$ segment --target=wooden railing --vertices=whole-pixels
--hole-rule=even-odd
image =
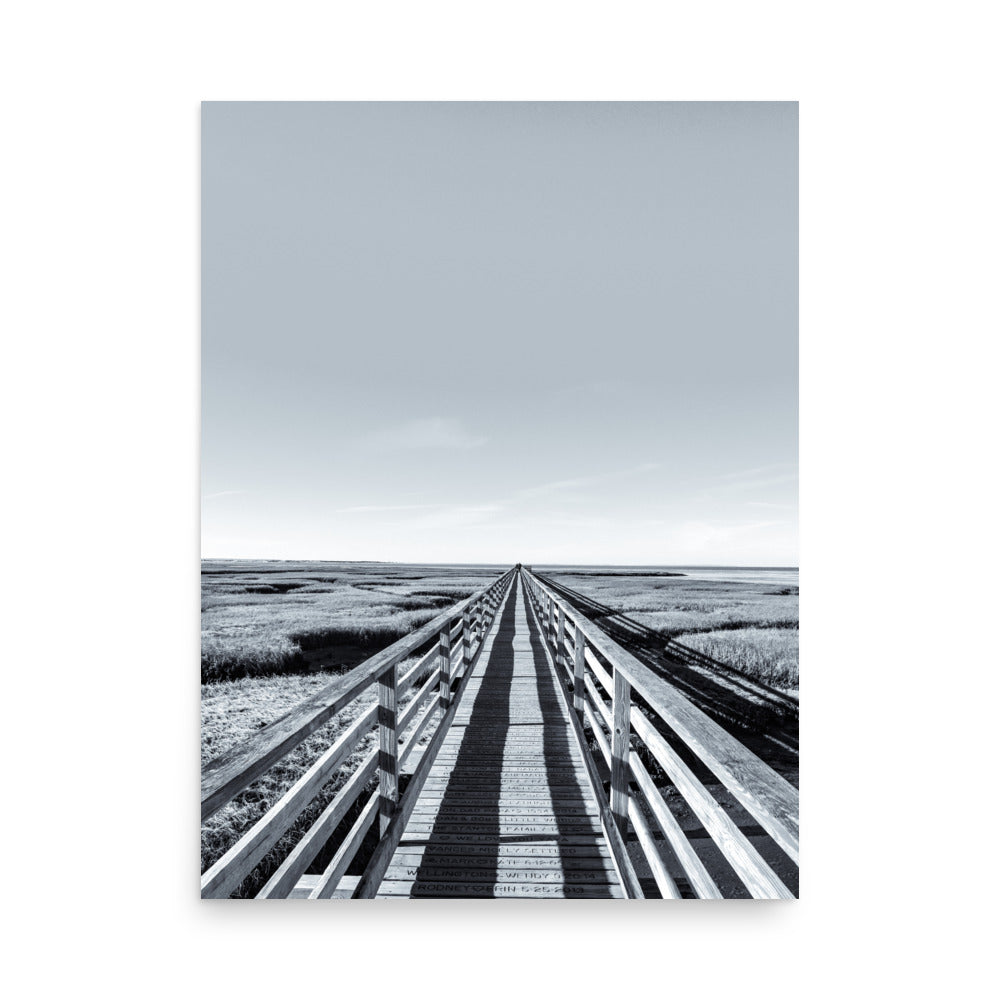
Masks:
[[[681,894],[665,863],[664,848],[671,850],[694,893],[701,898],[722,898],[722,892],[685,834],[632,743],[633,737],[645,748],[684,799],[753,898],[795,898],[790,890],[671,744],[680,741],[711,771],[796,866],[799,858],[798,793],[793,786],[677,691],[566,602],[529,569],[521,568],[522,577],[560,680],[572,689],[574,710],[589,726],[610,772],[608,803],[617,828],[624,838],[631,823],[661,895],[678,899]],[[631,698],[634,690],[653,714],[649,715]],[[663,839],[658,843],[646,815],[651,816]]]
[[[373,656],[242,743],[205,766],[202,773],[202,822],[214,814],[318,729],[373,688],[378,697],[232,847],[201,876],[202,897],[227,897],[236,891],[376,726],[379,744],[362,761],[257,894],[257,898],[286,898],[377,775],[378,785],[312,889],[310,899],[331,897],[377,816],[381,841],[373,864],[380,866],[384,849],[412,810],[411,787],[400,800],[400,770],[439,711],[439,726],[416,771],[426,771],[450,719],[453,687],[466,675],[481,650],[486,633],[516,574],[511,568],[487,587]],[[437,636],[437,642],[400,676],[399,665]],[[399,701],[417,683],[420,688],[400,712]],[[414,774],[412,791],[415,795],[421,783]],[[376,880],[372,871],[362,890]]]

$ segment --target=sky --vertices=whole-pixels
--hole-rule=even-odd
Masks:
[[[798,168],[797,103],[213,103],[202,106],[202,555],[207,558],[274,558],[474,563],[797,566],[798,562]]]

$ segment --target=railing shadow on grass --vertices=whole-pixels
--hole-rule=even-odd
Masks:
[[[698,707],[755,754],[794,783],[798,781],[798,701],[783,693],[741,674],[732,667],[692,650],[548,576],[536,573],[550,588],[587,617],[600,619],[600,628],[657,674],[672,683]]]

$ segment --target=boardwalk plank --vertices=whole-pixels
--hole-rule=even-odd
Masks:
[[[403,897],[474,898],[623,898],[624,894],[619,885],[533,882],[521,883],[485,883],[385,881],[380,889],[379,898]]]

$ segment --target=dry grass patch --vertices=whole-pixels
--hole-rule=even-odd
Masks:
[[[797,689],[799,681],[799,634],[797,629],[746,628],[742,629],[681,635],[678,639],[681,643],[728,665],[748,676],[772,687],[788,691]]]

